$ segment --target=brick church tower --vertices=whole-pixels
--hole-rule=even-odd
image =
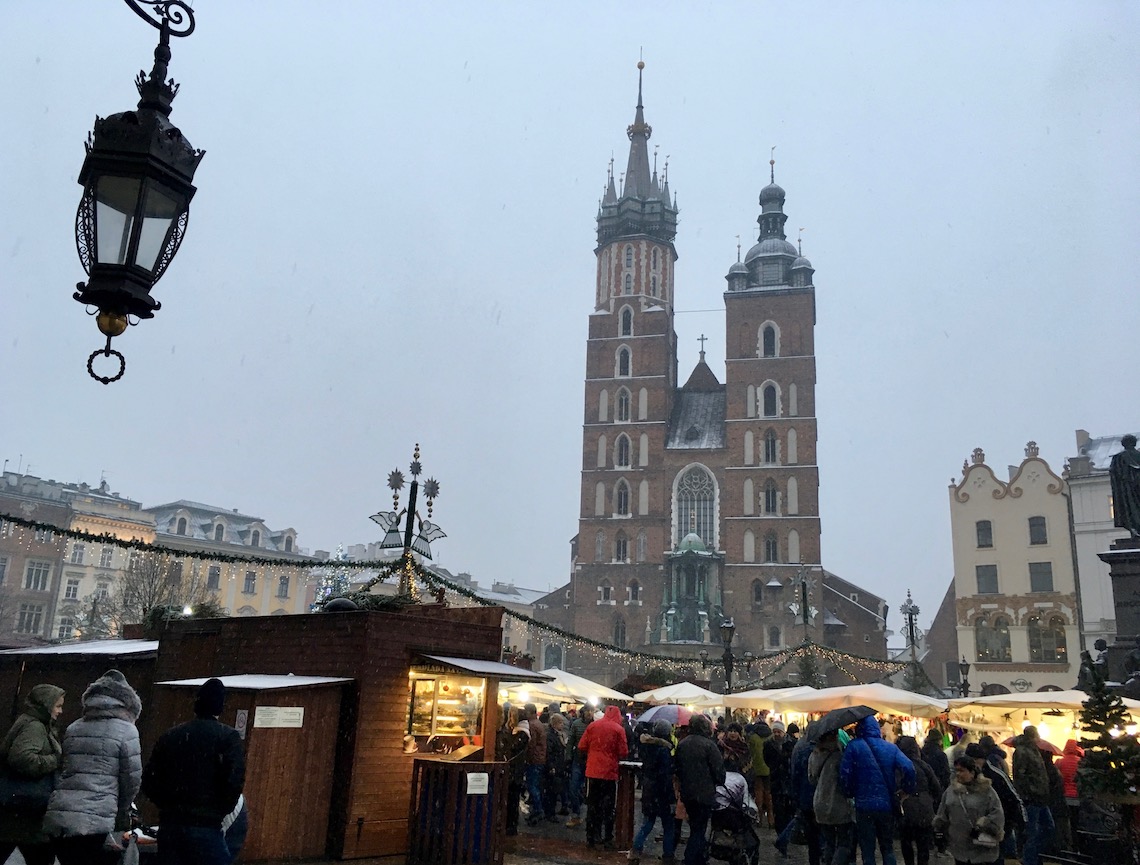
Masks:
[[[540,603],[540,617],[574,633],[612,645],[675,657],[696,658],[702,649],[719,656],[719,623],[732,617],[738,629],[733,651],[758,655],[800,644],[806,629],[791,607],[800,598],[793,581],[805,571],[813,578],[809,632],[814,641],[881,657],[886,643],[844,645],[855,626],[851,604],[871,616],[856,627],[883,632],[885,604],[821,570],[816,450],[813,268],[785,236],[784,190],[773,181],[760,192],[759,241],[726,275],[726,382],[721,384],[705,361],[705,351],[684,384],[679,384],[677,339],[674,329],[677,208],[666,175],[650,165],[648,142],[653,131],[644,118],[641,71],[626,173],[616,185],[612,165],[597,217],[596,288],[587,341],[579,533],[574,541],[572,581]],[[620,679],[623,665],[606,656],[549,641],[540,648],[542,666],[561,666],[601,679]]]

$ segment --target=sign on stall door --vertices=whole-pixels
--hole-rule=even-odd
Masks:
[[[467,787],[466,791],[467,795],[486,795],[489,791],[489,773],[469,773],[466,775],[467,783]]]
[[[253,727],[258,728],[303,728],[304,712],[304,707],[256,706]]]

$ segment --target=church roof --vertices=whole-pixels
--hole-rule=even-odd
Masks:
[[[723,391],[723,387],[704,359],[704,352],[683,388],[684,391],[691,391],[716,392]]]
[[[722,385],[717,391],[689,390],[687,385],[677,395],[671,419],[666,445],[666,449],[720,449],[725,447],[725,429],[726,395]]]

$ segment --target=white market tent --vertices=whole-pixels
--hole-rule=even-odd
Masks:
[[[724,695],[720,697],[720,703],[728,708],[758,710],[774,710],[776,700],[810,695],[818,693],[817,689],[807,686],[796,686],[787,688],[771,689],[756,689]]]
[[[1071,738],[1074,729],[1079,723],[1079,714],[1088,695],[1079,690],[999,694],[982,697],[957,698],[949,700],[949,723],[968,729],[994,729],[1018,732],[1025,723],[1034,723],[1046,740]],[[1122,698],[1123,703],[1135,721],[1140,722],[1140,700]]]
[[[947,705],[946,701],[875,683],[821,689],[809,694],[789,694],[775,699],[773,708],[777,711],[824,712],[843,707],[863,705],[868,706],[880,712],[929,718],[935,717],[946,711]]]
[[[540,671],[541,675],[550,676],[552,681],[540,683],[529,683],[525,682],[503,683],[500,689],[507,691],[508,699],[524,702],[567,702],[596,704],[601,700],[617,700],[628,701],[632,699],[629,695],[577,675],[555,668]]]
[[[721,705],[726,695],[720,695],[689,682],[682,682],[638,693],[632,698],[637,702],[653,704],[695,704],[702,702],[713,705]]]
[[[954,698],[947,701],[952,712],[961,712],[976,708],[984,710],[989,709],[1003,709],[1007,711],[1019,709],[1038,708],[1048,710],[1055,709],[1073,711],[1080,711],[1088,696],[1085,692],[1076,690],[1052,691],[1000,694],[983,697]],[[1132,699],[1122,698],[1124,705],[1133,713],[1140,708],[1140,701]]]

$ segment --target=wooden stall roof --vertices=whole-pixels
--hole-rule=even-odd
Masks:
[[[428,666],[438,666],[450,671],[462,672],[485,678],[506,679],[513,681],[546,682],[552,681],[553,677],[545,674],[533,672],[500,662],[466,657],[445,656],[425,654],[419,654],[420,658],[426,659]]]
[[[279,675],[269,674],[241,674],[217,677],[228,690],[274,690],[313,687],[342,684],[352,682],[352,678],[313,676],[296,676],[292,674]],[[199,687],[206,682],[208,678],[191,678],[156,682],[155,685],[191,687]]]
[[[25,655],[103,655],[113,657],[137,656],[141,657],[156,656],[159,644],[156,640],[130,640],[108,639],[110,640],[80,641],[41,646],[2,650],[0,655],[20,656]]]

